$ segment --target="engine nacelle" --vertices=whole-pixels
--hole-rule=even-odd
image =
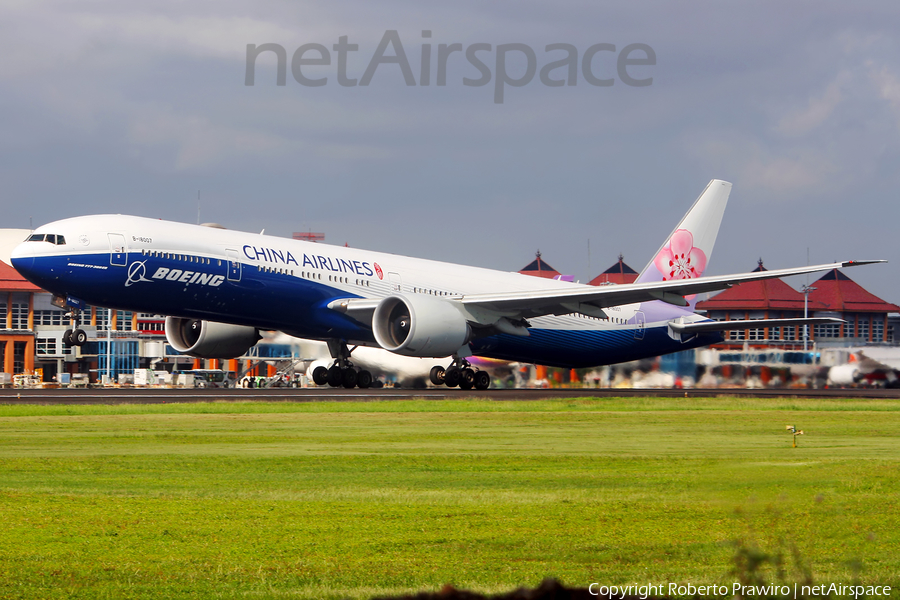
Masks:
[[[416,295],[410,296],[395,295],[383,299],[376,308],[373,317],[373,331],[375,339],[382,348],[401,355],[420,357],[442,357],[456,353],[465,344],[471,339],[471,329],[461,311],[449,301]]]
[[[256,328],[187,318],[167,317],[165,323],[165,331],[168,342],[177,352],[199,358],[211,358],[228,359],[243,355],[246,351],[257,343],[261,337]]]

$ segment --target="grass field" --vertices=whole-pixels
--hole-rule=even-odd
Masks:
[[[526,402],[446,401],[291,404],[226,403],[104,406],[0,406],[0,598],[359,598],[452,586],[499,593],[553,576],[570,585],[682,582],[731,584],[735,543],[788,557],[784,579],[794,581],[807,568],[816,582],[900,584],[900,405],[892,401],[740,399],[627,399]],[[792,449],[787,423],[807,431]]]

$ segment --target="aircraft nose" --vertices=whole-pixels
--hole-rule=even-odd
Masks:
[[[34,265],[34,257],[28,250],[25,244],[20,244],[14,248],[11,254],[11,262],[13,267],[21,274],[26,277],[32,273]]]

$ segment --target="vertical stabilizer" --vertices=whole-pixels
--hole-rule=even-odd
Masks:
[[[703,192],[638,277],[636,283],[663,281],[675,279],[692,279],[702,276],[710,259],[727,202],[732,186],[729,182],[714,179],[708,184]]]

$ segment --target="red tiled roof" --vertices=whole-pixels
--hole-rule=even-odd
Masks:
[[[797,310],[802,311],[804,307],[804,295],[779,279],[769,279],[760,281],[742,283],[723,291],[711,299],[697,303],[697,310],[761,310],[768,309]],[[810,299],[809,310],[825,310],[824,306],[819,303],[814,303],[811,294]],[[760,261],[759,265],[754,272],[767,270]]]
[[[41,289],[25,279],[11,266],[0,260],[0,291],[6,292],[13,291],[41,291]]]
[[[814,300],[826,310],[853,312],[900,312],[900,307],[894,304],[888,303],[867,291],[841,271],[835,269],[828,272],[813,284],[815,290],[810,293],[810,303]]]
[[[628,265],[623,262],[623,257],[620,253],[618,262],[614,263],[611,267],[590,281],[588,285],[601,285],[607,283],[625,284],[634,282],[638,278],[638,273]]]
[[[518,272],[518,273],[545,278],[553,278],[562,275],[542,259],[540,251],[537,251],[535,260]]]

